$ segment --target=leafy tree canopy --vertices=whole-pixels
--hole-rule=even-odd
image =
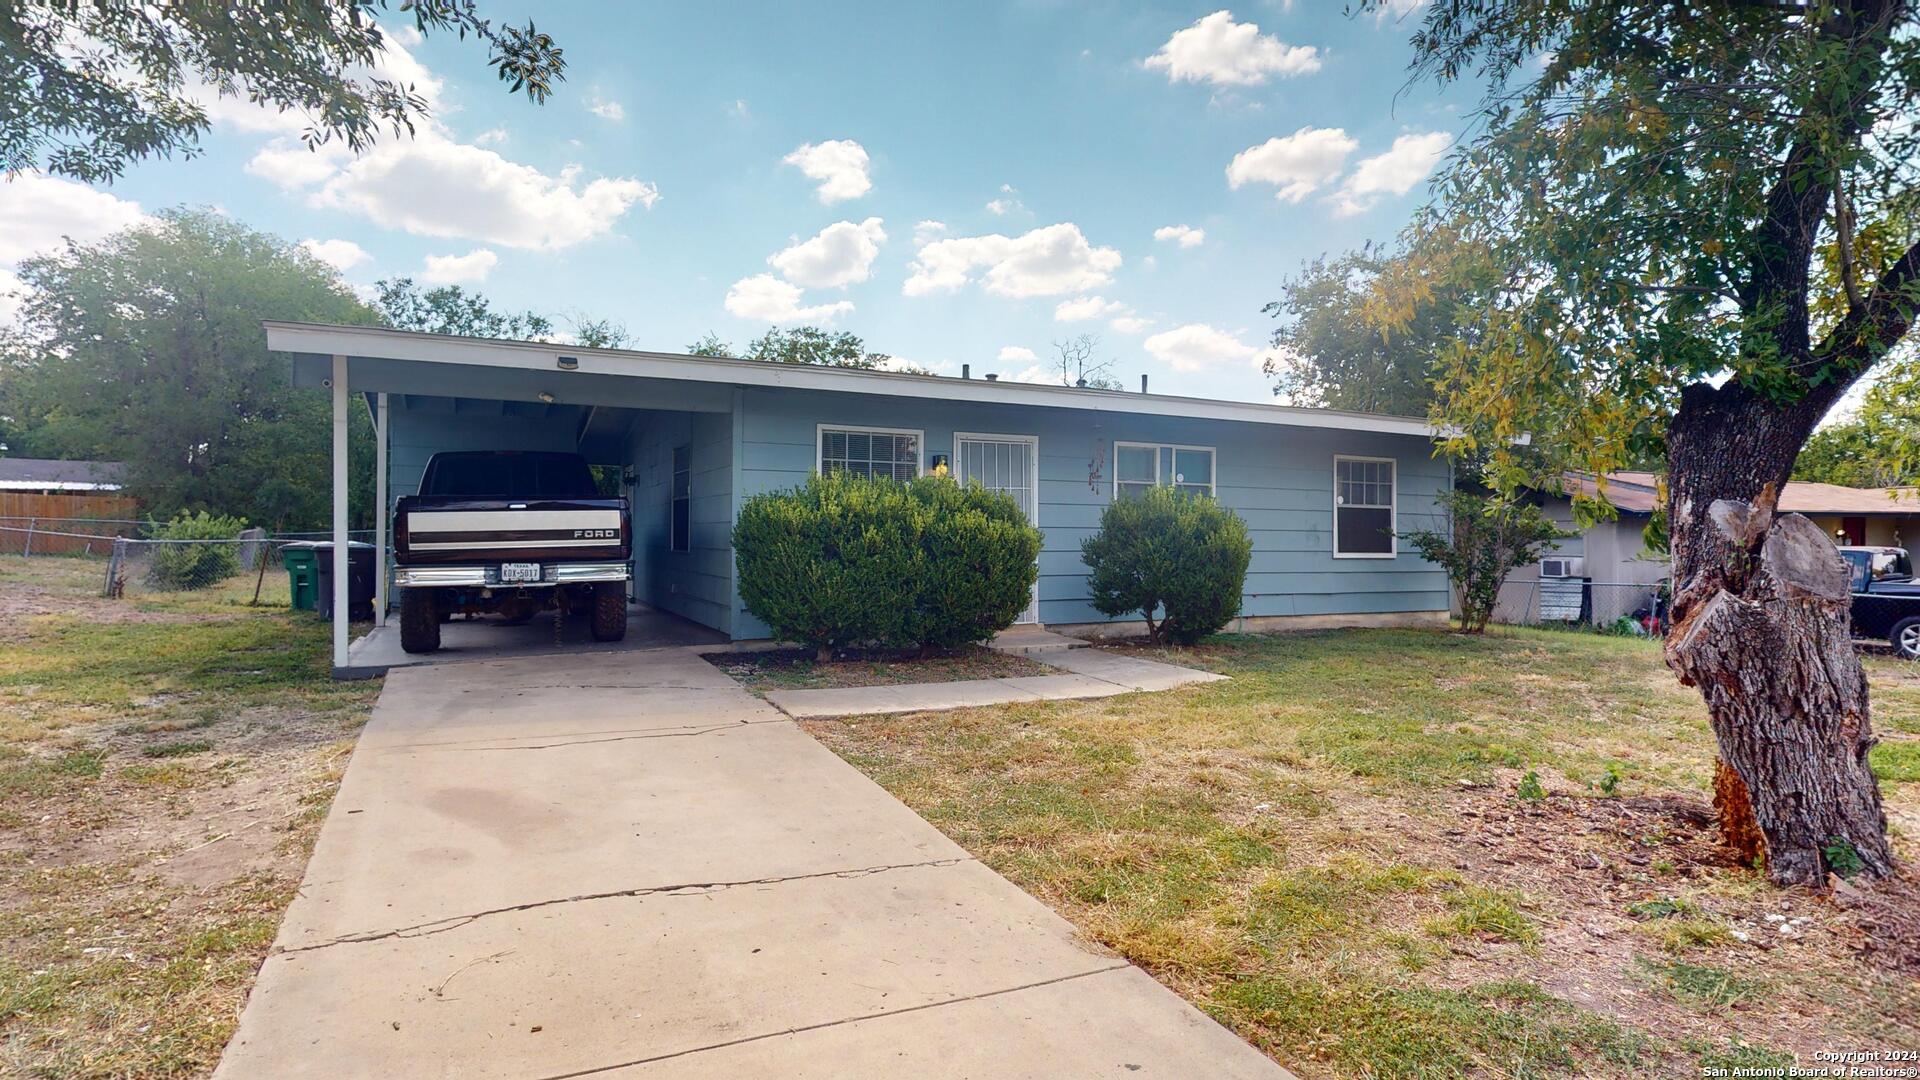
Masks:
[[[1436,355],[1459,332],[1451,317],[1452,296],[1425,298],[1415,304],[1405,325],[1385,330],[1368,311],[1377,281],[1396,260],[1371,245],[1335,258],[1321,257],[1305,263],[1299,275],[1282,283],[1282,299],[1265,305],[1264,312],[1283,321],[1270,339],[1277,355],[1264,362],[1265,373],[1275,380],[1274,392],[1293,404],[1405,416],[1426,416],[1433,402],[1432,379]]]
[[[1485,446],[1499,464],[1521,434],[1546,450],[1547,464],[1602,474],[1634,459],[1657,457],[1685,387],[1722,383],[1718,407],[1778,418],[1781,430],[1812,421],[1905,334],[1920,293],[1913,162],[1920,159],[1920,124],[1914,124],[1920,53],[1913,9],[1904,0],[1714,3],[1684,18],[1659,1],[1447,0],[1432,5],[1414,39],[1417,77],[1446,82],[1473,75],[1490,85],[1476,137],[1454,154],[1435,188],[1441,197],[1411,228],[1412,253],[1384,273],[1370,312],[1384,326],[1403,330],[1444,291],[1472,299],[1460,315],[1464,332],[1440,351],[1437,413],[1462,431],[1459,444]]]
[[[785,329],[774,327],[749,343],[744,352],[736,354],[731,345],[711,333],[687,348],[690,355],[742,358],[765,361],[863,369],[905,370],[904,366],[891,363],[893,358],[887,354],[869,351],[861,337],[849,331],[833,331],[814,326],[799,326]],[[922,374],[924,369],[912,368]]]
[[[1819,429],[1809,439],[1795,466],[1794,478],[1857,487],[1899,487],[1920,485],[1920,356],[1908,355],[1893,364],[1866,392],[1857,417]]]
[[[453,284],[422,290],[410,277],[377,281],[374,304],[386,324],[396,329],[462,336],[527,340],[547,340],[554,334],[554,324],[551,318],[530,310],[516,313],[496,311],[484,296]],[[596,333],[617,331],[613,323],[594,324]]]
[[[171,0],[128,2],[0,3],[0,101],[0,173],[34,169],[91,182],[110,181],[143,157],[196,156],[209,125],[208,104],[222,97],[301,114],[308,122],[302,137],[312,147],[340,138],[356,153],[370,146],[380,128],[409,133],[428,106],[413,88],[376,73],[379,58],[389,43],[376,20],[394,10],[422,34],[451,33],[486,44],[490,66],[511,91],[543,103],[566,70],[561,48],[533,25],[497,27],[479,16],[475,0],[346,0],[298,0],[240,5]]]
[[[331,269],[300,248],[206,210],[172,210],[99,241],[29,258],[18,271],[25,285],[20,330],[1,343],[0,412],[14,418],[11,451],[25,455],[121,460],[127,463],[129,489],[159,519],[194,511],[237,515],[276,529],[315,528],[329,519],[329,402],[324,394],[292,387],[288,359],[268,352],[262,320],[284,319],[372,325],[379,316],[353,295]],[[356,475],[371,477],[370,439],[356,445]],[[365,418],[356,410],[357,436],[371,434]]]

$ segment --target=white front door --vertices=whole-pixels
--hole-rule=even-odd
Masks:
[[[1030,436],[957,433],[955,437],[954,472],[959,483],[977,482],[991,490],[1003,492],[1013,497],[1032,524],[1038,526],[1037,474],[1038,470],[1037,437]],[[1039,621],[1037,576],[1032,601],[1015,623],[1036,625]]]

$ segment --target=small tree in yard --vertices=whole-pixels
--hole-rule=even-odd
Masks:
[[[148,575],[150,581],[157,589],[190,590],[208,587],[234,575],[239,570],[237,545],[232,543],[247,526],[246,520],[235,517],[210,515],[203,511],[196,514],[183,513],[166,523],[153,523],[150,530],[155,543]],[[200,544],[192,541],[215,541]]]
[[[1461,608],[1462,633],[1481,634],[1491,619],[1501,587],[1512,570],[1535,561],[1552,542],[1570,535],[1548,520],[1537,505],[1453,488],[1437,497],[1448,518],[1446,531],[1416,530],[1402,535],[1422,557],[1446,569]]]
[[[1243,520],[1210,498],[1169,487],[1154,487],[1137,497],[1113,500],[1102,514],[1100,531],[1082,542],[1083,559],[1091,569],[1092,606],[1110,617],[1140,612],[1155,643],[1191,644],[1220,629],[1239,614],[1252,545]]]

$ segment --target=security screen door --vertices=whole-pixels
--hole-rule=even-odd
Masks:
[[[1037,525],[1037,438],[1029,436],[963,434],[955,436],[955,474],[960,483],[978,482],[989,489],[1006,493],[1014,498],[1031,523]],[[1029,607],[1015,621],[1020,624],[1035,624],[1039,623],[1038,600],[1038,578]]]

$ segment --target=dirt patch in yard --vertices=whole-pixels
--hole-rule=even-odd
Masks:
[[[0,658],[0,1074],[58,1078],[205,1076],[216,1062],[291,896],[378,685],[335,683],[327,677],[325,626],[310,616],[246,604],[255,582],[237,580],[224,590],[109,601],[98,596],[96,571],[72,560],[0,558],[0,620],[9,624]]]
[[[820,663],[810,651],[796,649],[746,653],[714,653],[703,657],[751,691],[761,693],[778,690],[858,687],[1005,678],[1057,674],[1055,670],[1025,657],[1002,654],[978,645],[926,656],[911,650],[854,650],[837,654],[832,662]]]

